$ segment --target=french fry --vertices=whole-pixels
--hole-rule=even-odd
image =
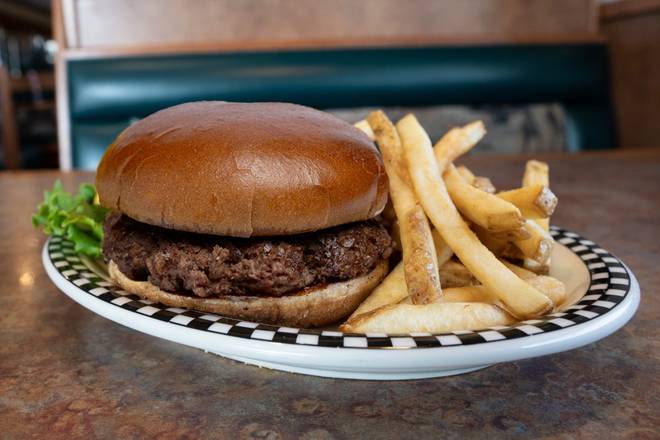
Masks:
[[[386,172],[389,178],[389,190],[395,212],[398,219],[403,259],[404,272],[407,288],[415,304],[424,304],[432,302],[438,299],[442,292],[440,282],[437,259],[429,223],[427,218],[411,186],[400,139],[396,129],[386,115],[381,111],[377,111],[370,114],[367,119],[374,133],[382,153]]]
[[[553,303],[557,307],[561,306],[566,297],[566,292],[565,285],[560,281],[552,277],[544,275],[536,275],[537,277],[528,279],[527,282],[548,297]]]
[[[350,317],[347,322],[348,326],[361,326],[355,319],[359,316],[364,315],[386,306],[400,304],[413,304],[407,293],[403,271],[403,266],[400,262],[385,279],[360,306]],[[560,281],[550,277],[537,275],[525,269],[503,260],[502,263],[516,274],[534,286],[545,295],[557,306],[565,300],[565,287]],[[443,295],[438,302],[445,303],[475,303],[498,304],[499,302],[496,296],[489,291],[485,286],[479,285],[475,286],[449,287],[443,288]],[[459,263],[452,261],[448,261],[441,268],[441,275],[447,271],[458,273],[466,271],[465,267]],[[416,325],[431,325],[428,323],[422,323]],[[481,328],[484,324],[471,329]],[[451,328],[448,330],[457,330],[460,328]],[[408,332],[417,331],[409,328]],[[447,287],[452,283],[446,282]],[[467,330],[470,328],[460,327]],[[419,316],[420,320],[425,318]]]
[[[432,234],[437,260],[438,265],[441,269],[444,264],[450,260],[453,255],[453,251],[451,249],[446,243],[440,234],[436,229],[432,229]]]
[[[535,184],[508,191],[497,193],[497,196],[511,203],[519,208],[525,218],[532,219],[542,219],[547,218],[552,215],[557,205],[557,198],[547,186],[539,185]]]
[[[471,302],[478,303],[492,304],[497,305],[499,300],[482,285],[473,286],[451,287],[443,290],[443,295],[439,302],[446,303],[454,303],[458,302],[469,303]],[[410,297],[406,297],[397,304],[412,304]]]
[[[491,194],[495,194],[496,190],[490,179],[488,177],[476,176],[464,165],[461,165],[456,167],[457,172],[470,184],[476,188]]]
[[[487,290],[484,286],[479,285],[477,286],[466,286],[450,288],[445,289],[440,302],[448,303],[465,302],[474,302],[479,303],[494,304],[498,303],[497,297]]]
[[[482,121],[475,121],[463,127],[450,129],[434,146],[437,165],[441,176],[448,165],[471,149],[484,137],[486,132],[485,127]]]
[[[525,220],[523,219],[522,225],[520,228],[512,230],[495,232],[493,231],[489,231],[492,235],[496,239],[508,241],[517,240],[525,240],[531,238],[531,233],[526,229],[524,224]]]
[[[525,269],[534,273],[538,275],[548,275],[550,269],[551,257],[544,263],[539,263],[531,259],[527,258],[522,258],[518,257],[512,259],[523,260],[523,265]]]
[[[443,295],[439,302],[447,303],[462,302],[475,302],[499,305],[500,303],[495,295],[492,294],[485,286],[479,285],[473,286],[451,287],[443,289]],[[534,286],[545,295],[557,306],[561,305],[565,298],[565,287],[562,282],[549,276],[537,275],[518,266],[511,265],[511,270],[517,274],[520,269],[532,274],[530,278],[521,273],[521,277]],[[399,304],[412,304],[408,296],[397,303]],[[508,267],[510,263],[503,261]]]
[[[388,275],[360,305],[349,318],[349,320],[359,315],[383,306],[399,302],[409,296],[404,275],[404,270],[403,263],[399,262],[393,270]],[[441,237],[437,230],[433,229],[432,234],[437,254],[437,258],[438,262],[441,266],[440,270],[445,272],[440,272],[441,279],[448,278],[450,282],[458,283],[463,282],[467,283],[468,276],[472,277],[463,266],[463,270],[456,266],[461,264],[450,261],[453,253]]]
[[[521,239],[528,236],[522,229],[524,221],[520,210],[510,203],[506,203],[494,196],[476,188],[465,180],[474,175],[466,167],[462,167],[463,176],[451,162],[471,149],[485,134],[485,129],[479,120],[462,128],[455,128],[449,131],[434,147],[434,153],[440,174],[444,173],[445,183],[452,199],[460,211],[471,221],[489,230],[498,232],[509,231],[514,237]]]
[[[421,206],[417,205],[415,209],[408,211],[400,223],[400,235],[404,265],[404,272],[408,289],[414,304],[426,304],[436,301],[442,293],[436,254],[428,220]]]
[[[511,243],[506,240],[495,237],[490,232],[483,228],[478,225],[473,225],[472,227],[474,231],[481,243],[487,247],[494,255],[502,257],[512,245]]]
[[[506,234],[498,235],[500,234],[493,234],[477,225],[472,225],[473,230],[481,242],[495,255],[499,257],[508,258],[516,260],[521,260],[525,258],[522,252],[507,238]],[[529,237],[531,236],[525,229],[525,234]]]
[[[456,171],[466,180],[466,182],[472,185],[475,181],[476,177],[466,166],[462,165],[456,167]]]
[[[356,316],[386,305],[397,303],[409,296],[404,275],[403,263],[399,262],[396,266],[381,283],[354,312],[349,319],[350,320]],[[440,272],[440,277],[455,277],[449,279],[455,283],[459,283],[458,279],[467,280],[467,275],[461,269],[454,265],[450,260],[453,255],[453,251],[449,248],[436,229],[432,229],[432,235],[437,257],[438,264],[441,266],[440,270],[451,263],[453,264],[444,269],[444,272]]]
[[[518,266],[506,261],[502,262],[514,273],[531,284],[544,294],[549,297],[556,307],[562,304],[565,299],[566,295],[565,285],[560,281],[552,277],[537,274],[531,271]]]
[[[405,281],[403,269],[403,264],[400,262],[376,288],[370,295],[355,311],[349,319],[386,305],[398,303],[409,297]],[[444,302],[473,301],[485,302],[486,294],[482,292],[480,296],[473,300],[469,300],[466,296],[455,297],[459,292],[456,288],[465,287],[474,287],[476,280],[462,264],[451,260],[446,262],[440,269],[441,277],[447,281],[448,288],[443,290],[443,294],[440,300]],[[449,297],[444,295],[449,292]]]
[[[441,159],[436,161],[431,143],[426,133],[413,115],[408,115],[396,124],[407,159],[408,171],[416,192],[425,211],[446,242],[452,249],[461,261],[488,290],[495,294],[511,314],[522,319],[541,315],[552,308],[553,304],[546,296],[519,278],[498,260],[478,239],[463,220],[451,199],[441,176],[442,166],[447,166],[450,161],[442,153],[443,147],[434,153]],[[459,140],[470,136],[464,134],[454,137]]]
[[[375,136],[373,131],[367,120],[360,120],[354,124],[354,126],[362,131],[368,136],[370,140],[375,141]]]
[[[514,320],[507,312],[492,304],[473,302],[459,302],[451,303],[438,302],[431,304],[422,305],[404,304],[393,304],[379,308],[358,316],[340,327],[341,331],[359,333],[373,333],[404,334],[414,332],[420,332],[437,333],[460,330],[476,330],[495,326],[511,324]]]
[[[543,162],[535,160],[531,160],[526,163],[526,165],[522,183],[523,187],[535,185],[541,185],[549,188],[549,166]],[[549,219],[541,219],[536,222],[547,232],[549,231]]]
[[[349,318],[349,321],[357,316],[387,305],[398,303],[406,298],[410,298],[406,285],[403,263],[399,262],[391,272],[387,276],[360,305]],[[474,282],[474,279],[468,271],[460,263],[456,263],[452,261],[447,261],[441,268],[441,274],[448,278],[450,285],[453,281],[454,286],[458,287],[460,282],[463,287],[469,282]],[[446,301],[444,290],[441,298]],[[461,297],[460,301],[468,301],[465,297]],[[485,296],[478,297],[483,300]],[[456,289],[448,289],[453,292]]]
[[[531,160],[526,163],[522,184],[524,186],[541,185],[549,188],[549,167],[547,163],[534,160]],[[523,263],[526,268],[536,273],[540,274],[549,273],[550,259],[543,263],[536,262],[532,259],[526,258]],[[549,232],[550,218],[533,220],[547,232]]]
[[[476,188],[465,181],[453,164],[448,164],[443,178],[450,196],[455,205],[462,214],[471,221],[491,232],[507,232],[511,234],[520,233],[524,225],[524,219],[519,209],[510,202]],[[512,235],[519,239],[528,237],[523,230],[522,235]],[[435,150],[436,158],[440,150]]]
[[[391,272],[387,276],[360,305],[349,318],[349,321],[360,315],[367,313],[384,306],[397,303],[403,300],[409,296],[405,280],[403,262],[399,262]]]
[[[479,176],[474,179],[473,183],[472,183],[474,187],[479,189],[487,193],[492,194],[496,193],[496,188],[488,177],[483,177]]]
[[[441,300],[446,300],[445,296],[448,288],[453,288],[471,286],[478,284],[478,282],[466,267],[460,262],[449,260],[440,267],[440,275],[443,286],[443,296]]]
[[[544,264],[548,259],[552,251],[554,241],[550,235],[540,226],[532,220],[527,220],[526,219],[524,229],[530,233],[531,237],[523,240],[512,240],[513,244],[523,253],[524,257],[528,258],[538,263]]]
[[[393,304],[413,304],[405,289],[405,283],[402,267],[397,266],[390,274],[395,275],[388,276],[374,292],[361,305],[350,317],[348,322],[359,316],[385,306]],[[496,296],[489,292],[486,287],[479,285],[465,286],[449,287],[443,290],[443,294],[438,302],[479,302],[491,304],[497,304],[498,300]]]
[[[522,185],[525,186],[540,185],[548,187],[549,185],[549,167],[547,163],[535,160],[529,160],[526,164]]]

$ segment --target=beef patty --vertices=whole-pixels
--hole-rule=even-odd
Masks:
[[[383,225],[375,220],[359,222],[302,235],[243,239],[188,233],[156,227],[135,221],[114,211],[107,218],[104,226],[103,255],[107,261],[113,260],[124,274],[135,280],[146,280],[166,291],[186,293],[201,297],[236,295],[280,296],[310,286],[355,278],[370,272],[380,260],[389,257],[392,247],[392,241]]]

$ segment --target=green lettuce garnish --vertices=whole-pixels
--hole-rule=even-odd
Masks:
[[[37,208],[37,212],[32,217],[33,226],[42,229],[45,234],[50,235],[62,236],[73,242],[75,251],[92,257],[101,257],[101,242],[103,238],[103,222],[109,210],[94,203],[96,192],[94,185],[86,183],[81,184],[77,195],[73,195],[65,191],[61,182],[57,179],[51,191],[45,191],[44,200]]]

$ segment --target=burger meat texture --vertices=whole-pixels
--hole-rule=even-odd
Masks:
[[[278,237],[234,238],[181,232],[157,227],[138,222],[114,211],[107,218],[104,228],[103,254],[106,260],[115,262],[123,273],[133,280],[146,280],[165,291],[192,295],[200,297],[235,296],[280,296],[298,292],[308,287],[351,279],[367,274],[383,259],[388,258],[392,249],[392,241],[386,230],[378,220],[363,221],[305,234]]]

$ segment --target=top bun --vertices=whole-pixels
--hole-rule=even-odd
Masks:
[[[182,104],[154,113],[125,129],[109,147],[97,168],[96,183],[101,205],[121,212],[136,220],[156,226],[191,232],[240,237],[298,234],[371,218],[381,212],[387,200],[387,180],[380,154],[367,136],[358,129],[328,114],[303,106],[281,103],[231,103],[211,101]]]

